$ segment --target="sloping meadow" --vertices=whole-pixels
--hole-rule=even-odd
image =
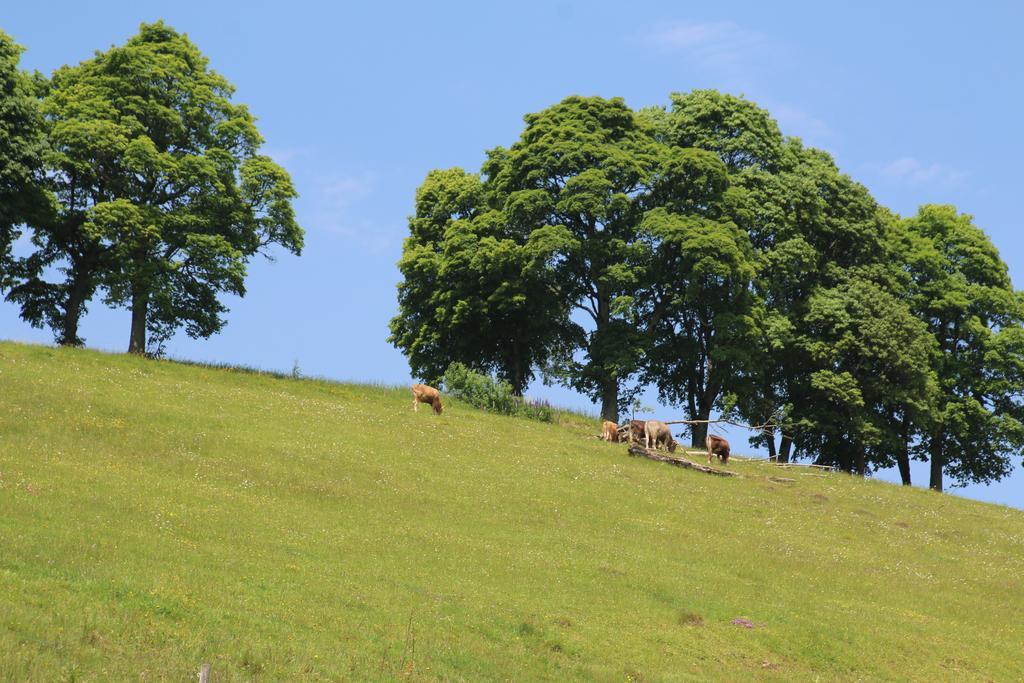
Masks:
[[[44,347],[0,344],[0,680],[187,680],[208,662],[215,681],[296,679],[529,680],[826,679],[1015,680],[1024,677],[1024,512],[840,475],[783,474],[794,481],[770,481],[768,466],[735,459],[728,465],[744,476],[724,479],[627,456],[624,445],[596,441],[597,424],[550,424],[486,414],[449,400],[443,416],[411,411],[409,390],[339,384]]]

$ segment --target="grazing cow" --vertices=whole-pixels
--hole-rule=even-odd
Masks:
[[[619,430],[617,423],[605,420],[602,425],[602,433],[601,438],[609,442],[619,442]]]
[[[657,449],[662,442],[670,453],[674,452],[677,447],[677,443],[674,439],[668,426],[664,422],[656,420],[648,420],[645,424],[645,447]]]
[[[424,403],[430,405],[436,414],[442,414],[443,408],[440,393],[436,388],[423,384],[413,384],[411,388],[413,395],[413,410],[417,412],[419,403]]]
[[[723,437],[709,434],[706,438],[706,445],[708,453],[708,463],[710,463],[713,455],[717,455],[723,464],[727,464],[730,454],[730,447],[728,441]]]
[[[645,437],[645,421],[632,419],[626,427],[628,430],[628,441],[631,443],[641,443]]]

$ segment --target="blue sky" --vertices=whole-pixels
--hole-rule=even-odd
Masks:
[[[771,110],[785,132],[832,153],[843,170],[869,187],[880,202],[905,215],[926,202],[948,202],[973,215],[1000,250],[1018,287],[1024,286],[1024,244],[1018,239],[1024,139],[1017,127],[1024,101],[1019,75],[1024,63],[1018,35],[1024,12],[1017,4],[930,3],[925,11],[906,3],[832,3],[520,2],[488,7],[483,3],[159,2],[107,0],[103,3],[61,2],[12,3],[0,13],[0,26],[28,48],[22,66],[47,72],[128,39],[142,22],[160,19],[189,34],[259,119],[268,152],[287,167],[302,195],[295,208],[307,234],[305,254],[252,265],[246,298],[234,301],[226,331],[206,342],[177,337],[168,345],[172,356],[289,370],[297,360],[304,374],[400,384],[409,380],[405,358],[386,343],[387,322],[396,310],[397,261],[415,189],[429,169],[456,166],[478,171],[485,148],[513,143],[522,128],[522,117],[572,94],[622,96],[633,107],[666,103],[670,92],[709,87],[744,95]],[[125,311],[110,311],[95,301],[81,328],[89,346],[120,351],[127,347],[129,317]],[[1013,477],[995,486],[960,489],[958,494],[1024,508],[1024,471],[1019,466]],[[0,303],[0,338],[49,342],[50,334],[21,324],[13,307]],[[563,405],[589,407],[588,401],[564,389],[537,386],[530,392]],[[926,465],[914,471],[916,482],[926,482]],[[746,440],[735,430],[728,434],[741,445]]]

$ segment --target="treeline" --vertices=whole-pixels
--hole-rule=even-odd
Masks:
[[[915,217],[903,218],[879,205],[865,188],[839,171],[829,154],[783,136],[768,112],[743,99],[710,90],[672,95],[670,106],[631,111],[621,99],[572,97],[525,118],[526,128],[513,146],[490,149],[479,174],[453,169],[431,171],[418,189],[401,262],[400,314],[392,320],[390,341],[407,355],[415,375],[435,381],[453,361],[504,379],[520,394],[537,372],[593,397],[611,421],[643,387],[654,386],[663,402],[683,409],[689,419],[705,420],[716,410],[754,424],[774,425],[752,439],[780,461],[801,457],[859,474],[896,465],[909,485],[911,459],[931,461],[930,487],[942,490],[944,474],[958,484],[997,480],[1010,472],[1024,443],[1024,300],[1011,284],[1006,265],[984,232],[952,206],[923,206]],[[707,427],[696,426],[693,445],[702,444]]]
[[[0,30],[0,291],[30,325],[51,328],[59,345],[81,345],[80,322],[93,300],[132,311],[128,351],[139,353],[156,351],[181,327],[192,337],[207,337],[223,328],[226,308],[219,298],[221,292],[243,296],[247,262],[276,245],[298,255],[304,235],[295,219],[291,202],[297,195],[287,172],[258,150],[263,141],[246,106],[232,102],[233,86],[209,67],[208,61],[188,38],[160,22],[142,25],[136,37],[76,65],[61,67],[49,78],[19,70],[21,48]],[[27,254],[13,252],[12,246],[25,232],[31,244]]]

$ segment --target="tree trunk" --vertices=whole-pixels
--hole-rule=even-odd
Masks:
[[[146,328],[148,309],[148,293],[144,292],[134,291],[132,297],[132,310],[131,331],[128,352],[136,354],[144,354],[146,351]]]
[[[933,490],[943,492],[943,475],[944,459],[942,439],[942,435],[940,431],[934,438],[930,448],[931,460],[930,482],[929,487]]]
[[[910,438],[910,421],[905,413],[901,420],[901,428],[900,432],[902,439],[902,444],[897,453],[897,462],[903,486],[911,486],[910,457],[909,458]]]
[[[773,429],[765,429],[766,444],[768,449],[770,463],[771,462],[776,462],[778,458],[774,438],[775,434]]]
[[[855,473],[862,478],[866,476],[866,455],[863,446],[859,446],[856,451],[854,461]]]
[[[897,455],[898,465],[902,483],[905,486],[911,486],[911,476],[908,447],[904,446]]]
[[[702,449],[706,447],[706,440],[709,426],[706,421],[710,419],[710,408],[700,407],[697,414],[690,419],[704,421],[691,425],[691,447],[698,449]]]
[[[82,306],[85,301],[87,286],[85,279],[79,276],[74,278],[72,287],[68,295],[68,299],[65,306],[62,322],[61,337],[57,344],[64,346],[81,346],[83,342],[78,336],[78,332]]]
[[[792,437],[788,435],[784,434],[782,436],[778,453],[778,462],[782,463],[786,463],[790,462],[792,446]]]
[[[618,412],[619,382],[617,377],[605,370],[605,376],[598,379],[599,385],[601,385],[601,415],[604,420],[618,422]],[[595,359],[593,355],[594,341],[601,338],[611,321],[611,313],[610,308],[611,294],[606,291],[598,291],[595,323],[595,332],[591,339],[591,344],[589,349],[591,362],[602,362],[602,358]]]
[[[618,383],[613,379],[603,388],[602,395],[601,415],[603,419],[618,423]]]
[[[78,336],[78,328],[80,316],[80,308],[81,302],[69,298],[65,309],[62,323],[61,334],[58,344],[61,346],[78,346],[82,345],[82,341]]]
[[[513,344],[506,357],[506,370],[512,389],[514,396],[521,397],[524,395],[527,383],[527,373],[521,361],[521,355],[517,344]]]
[[[526,387],[526,382],[524,374],[517,369],[514,374],[511,382],[513,395],[520,398],[524,396]]]
[[[819,464],[830,464],[825,457],[830,457],[833,464],[836,464],[842,472],[849,474],[853,472],[853,458],[848,449],[841,449],[836,447],[833,443],[826,441],[826,446],[818,456],[816,462]],[[829,456],[825,455],[828,452]]]
[[[709,378],[696,397],[689,397],[689,403],[691,410],[691,419],[701,421],[691,426],[691,444],[693,448],[701,449],[706,447],[706,438],[710,429],[707,422],[710,418],[710,414],[718,396],[718,388],[711,383]],[[696,412],[692,410],[696,406]]]

